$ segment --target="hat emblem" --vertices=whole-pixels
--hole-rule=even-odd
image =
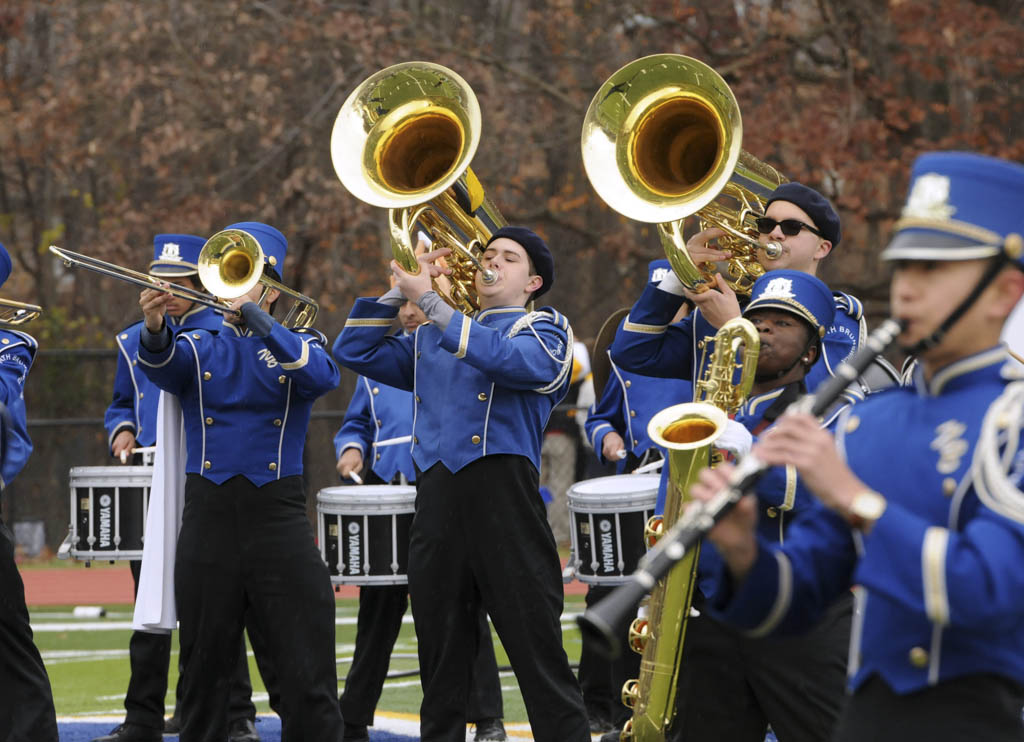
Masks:
[[[758,299],[770,298],[787,299],[791,299],[795,298],[795,294],[793,293],[792,280],[788,278],[778,277],[770,280],[765,286]]]
[[[949,219],[957,209],[948,203],[950,190],[950,178],[933,172],[921,175],[914,182],[902,213],[903,218],[923,219],[944,221]]]
[[[169,261],[180,262],[182,259],[180,252],[180,247],[179,243],[167,242],[163,244],[159,259]]]
[[[653,283],[659,283],[668,276],[669,270],[668,268],[660,267],[652,270],[651,281]]]

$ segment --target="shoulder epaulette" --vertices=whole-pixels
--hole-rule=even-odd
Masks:
[[[314,328],[305,327],[303,328],[292,328],[292,332],[299,334],[311,335],[314,338],[322,345],[327,346],[327,338],[325,334]]]
[[[855,297],[844,292],[834,291],[833,295],[835,302],[836,309],[842,311],[854,319],[859,321],[863,316],[863,305],[861,301]]]

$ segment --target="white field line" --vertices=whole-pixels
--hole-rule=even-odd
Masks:
[[[104,631],[119,631],[132,630],[132,621],[52,621],[39,620],[37,616],[31,623],[32,632]],[[357,617],[339,617],[335,619],[335,626],[354,626],[357,622]],[[563,613],[560,619],[561,623],[574,625],[578,613]],[[402,618],[402,624],[413,624],[413,619],[410,613]]]

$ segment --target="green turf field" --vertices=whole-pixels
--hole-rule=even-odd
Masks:
[[[58,715],[64,717],[119,716],[124,714],[123,699],[129,676],[128,648],[130,629],[115,626],[131,622],[130,606],[106,606],[107,616],[100,619],[72,618],[72,607],[39,607],[31,611],[36,643],[42,654],[50,677]],[[378,709],[384,711],[418,714],[421,695],[418,675],[388,679]],[[338,660],[339,683],[343,683],[354,646],[357,599],[342,599],[337,606],[336,656]],[[415,635],[411,621],[409,612],[394,650],[389,672],[398,673],[417,669]],[[509,672],[502,674],[505,719],[510,722],[526,722],[526,715],[515,677]],[[563,618],[563,641],[571,663],[577,663],[580,652],[580,637],[574,621]],[[250,669],[257,708],[261,712],[269,711],[266,694],[250,651]],[[174,688],[177,678],[177,637],[175,633],[167,701],[168,714],[174,705]],[[565,614],[576,614],[584,609],[582,596],[570,596],[566,598]],[[495,636],[495,649],[499,666],[507,666],[508,660]]]

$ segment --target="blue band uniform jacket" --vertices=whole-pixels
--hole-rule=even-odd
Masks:
[[[424,472],[439,461],[453,474],[482,456],[498,454],[522,455],[540,469],[541,432],[554,406],[565,396],[570,382],[571,352],[568,320],[550,307],[528,315],[523,307],[501,307],[478,312],[471,318],[457,312],[444,332],[432,323],[420,326],[414,334],[402,337],[387,334],[399,310],[369,298],[358,299],[332,350],[339,363],[384,384],[414,392],[412,455],[417,467]]]
[[[274,320],[269,336],[260,339],[241,327],[224,322],[217,332],[193,329],[178,334],[166,349],[154,353],[139,343],[139,367],[156,386],[179,397],[184,418],[187,449],[186,472],[198,474],[218,484],[240,473],[257,486],[302,472],[302,454],[313,401],[339,384],[339,370],[325,349],[326,338],[313,329],[287,329]]]
[[[141,319],[125,328],[115,336],[118,352],[112,402],[106,411],[104,425],[108,435],[108,450],[112,445],[114,438],[123,430],[128,430],[133,434],[139,446],[147,447],[155,444],[159,389],[142,373],[137,370],[137,354],[142,323]],[[189,328],[217,330],[223,321],[222,315],[210,307],[196,305],[179,318],[166,315],[167,324],[173,333]]]
[[[927,384],[919,371],[912,386],[890,389],[846,410],[837,422],[837,446],[859,478],[889,501],[886,509],[867,535],[855,534],[836,516],[795,523],[784,545],[775,549],[761,539],[758,560],[738,591],[724,578],[714,604],[727,621],[762,632],[804,629],[840,591],[857,584],[858,614],[851,639],[850,684],[855,688],[876,673],[898,693],[904,694],[956,677],[979,673],[998,674],[1024,684],[1024,492],[1024,457],[1019,446],[1024,381],[1009,382],[1010,364],[1002,346],[963,359],[937,372]],[[1015,391],[1017,403],[990,423],[1000,449],[1013,440],[1018,447],[1007,456],[1001,451],[990,452],[1001,468],[1000,476],[979,480],[979,437],[988,407]]]
[[[38,345],[33,337],[19,331],[0,329],[0,400],[6,408],[4,424],[3,449],[0,453],[0,489],[5,488],[24,467],[33,449],[27,430],[25,405],[23,395],[25,381],[34,359]]]
[[[415,482],[416,474],[408,443],[388,445],[377,447],[376,443],[410,435],[413,405],[413,399],[411,393],[360,376],[339,430],[334,438],[335,454],[338,459],[346,448],[357,448],[374,473],[384,482],[393,482],[398,474],[402,474],[407,482]]]
[[[648,377],[623,370],[611,361],[608,380],[598,401],[591,407],[584,425],[587,437],[600,462],[606,463],[602,450],[604,437],[609,433],[616,432],[622,437],[627,450],[640,460],[648,450],[656,447],[648,435],[647,426],[651,418],[659,411],[669,406],[690,401],[693,395],[691,382],[680,379]],[[615,462],[617,474],[625,473],[626,459]]]
[[[624,369],[649,376],[686,378],[692,381],[703,379],[714,350],[714,337],[717,331],[698,309],[675,324],[669,324],[683,302],[683,297],[662,290],[650,282],[631,310],[611,345],[611,358]],[[834,321],[822,340],[822,355],[804,378],[808,389],[813,392],[820,383],[832,375],[837,366],[856,350],[867,332],[861,302],[848,294],[833,292],[836,310]],[[853,402],[863,398],[865,394],[854,385],[843,392],[847,400]]]

